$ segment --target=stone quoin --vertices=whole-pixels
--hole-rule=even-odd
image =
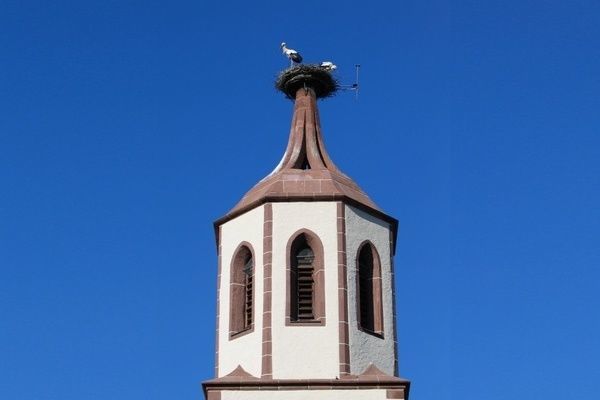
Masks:
[[[398,221],[383,212],[360,188],[356,183],[337,168],[325,150],[317,104],[318,98],[330,96],[335,89],[330,73],[316,66],[301,65],[284,71],[277,86],[295,103],[288,145],[281,162],[274,171],[259,182],[226,214],[214,223],[217,242],[218,264],[215,377],[202,383],[206,400],[301,399],[367,399],[371,400],[408,399],[410,382],[398,377],[398,367],[394,291],[394,255]]]

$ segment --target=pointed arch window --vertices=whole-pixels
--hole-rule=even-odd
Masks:
[[[253,330],[254,314],[254,270],[255,268],[253,254],[249,243],[240,245],[233,258],[231,266],[230,293],[230,337],[234,337],[243,333],[247,333]]]
[[[286,323],[291,324],[300,324],[304,323],[311,324],[325,324],[325,312],[323,254],[322,244],[317,237],[311,232],[303,230],[291,239],[288,248],[288,291]]]
[[[357,257],[357,301],[358,325],[361,330],[377,336],[383,337],[383,315],[382,292],[382,274],[380,260],[375,247],[369,242],[365,242],[359,249]]]

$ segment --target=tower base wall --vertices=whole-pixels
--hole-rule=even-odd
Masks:
[[[406,399],[403,389],[361,389],[355,388],[353,389],[306,390],[247,390],[233,390],[209,391],[207,395],[207,400],[304,400],[308,399],[329,400],[377,400],[400,399]]]

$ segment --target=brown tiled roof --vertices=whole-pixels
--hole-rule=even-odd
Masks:
[[[294,110],[288,145],[284,155],[280,163],[273,172],[259,182],[249,191],[245,195],[235,207],[215,223],[221,223],[238,215],[267,201],[304,201],[327,200],[344,200],[380,214],[385,215],[354,181],[339,170],[331,160],[325,148],[323,141],[315,92],[310,88],[302,88],[296,91]]]

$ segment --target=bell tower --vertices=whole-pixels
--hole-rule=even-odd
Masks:
[[[248,192],[233,209],[214,223],[218,247],[218,276],[215,378],[202,383],[207,400],[228,399],[408,399],[409,382],[397,376],[398,365],[394,300],[394,255],[397,221],[378,208],[356,183],[337,168],[325,150],[317,104],[318,99],[332,95],[338,87],[329,71],[318,66],[298,65],[283,71],[277,82],[278,89],[295,102],[288,144],[280,164]]]

